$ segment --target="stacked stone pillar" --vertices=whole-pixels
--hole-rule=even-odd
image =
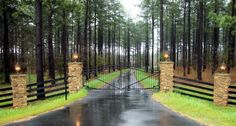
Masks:
[[[228,102],[228,94],[229,86],[231,82],[230,74],[224,73],[216,73],[214,76],[214,103],[221,106],[226,106]]]
[[[18,108],[27,106],[27,78],[25,74],[15,74],[17,75],[12,75],[10,76],[11,80],[12,91],[13,95],[13,106],[14,108]]]
[[[170,61],[162,61],[164,62],[160,62],[160,91],[171,92],[173,91],[173,79],[174,71],[173,67],[174,63]]]
[[[68,83],[69,87],[69,93],[77,93],[75,92],[79,91],[80,87],[81,89],[83,85],[82,82],[82,72],[83,66],[81,62],[71,62],[73,63],[68,63],[68,77],[69,75],[68,81],[69,85]]]

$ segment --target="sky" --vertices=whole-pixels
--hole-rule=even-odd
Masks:
[[[132,20],[133,18],[135,22],[136,21],[140,19],[138,15],[141,13],[141,9],[137,6],[140,5],[142,0],[120,0],[120,1],[123,6],[128,17],[132,18]]]

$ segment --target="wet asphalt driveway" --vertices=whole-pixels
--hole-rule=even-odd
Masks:
[[[29,120],[13,123],[7,126],[200,126],[200,124],[188,119],[178,115],[178,114],[171,111],[160,104],[151,100],[151,92],[147,91],[137,90],[132,90],[132,86],[130,90],[95,90],[90,92],[89,96],[84,99],[80,101],[77,101],[70,105],[58,110],[44,114],[38,116]],[[116,86],[123,87],[135,81],[133,74],[131,70],[131,73],[127,73],[112,82]]]

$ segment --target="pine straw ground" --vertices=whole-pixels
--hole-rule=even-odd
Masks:
[[[213,75],[210,73],[212,73],[211,68],[207,68],[206,70],[202,72],[202,80],[206,82],[213,82]],[[197,71],[191,67],[190,74],[187,74],[186,77],[192,79],[197,79]],[[234,69],[231,69],[230,76],[231,74],[232,84],[236,84],[236,66]],[[183,67],[176,67],[175,72],[174,70],[174,75],[179,76],[183,76]],[[187,73],[187,70],[186,71]]]

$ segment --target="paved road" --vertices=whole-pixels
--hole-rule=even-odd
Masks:
[[[191,120],[185,118],[175,113],[164,107],[160,104],[155,102],[150,99],[151,93],[147,91],[137,90],[129,90],[124,91],[118,90],[109,90],[105,91],[100,90],[96,90],[91,92],[88,97],[81,101],[77,101],[74,103],[62,109],[47,113],[26,121],[19,122],[7,125],[10,126],[199,126],[201,125]],[[113,84],[117,86],[122,87],[135,81],[133,74],[129,73],[130,74],[123,74],[123,76],[114,81]]]

